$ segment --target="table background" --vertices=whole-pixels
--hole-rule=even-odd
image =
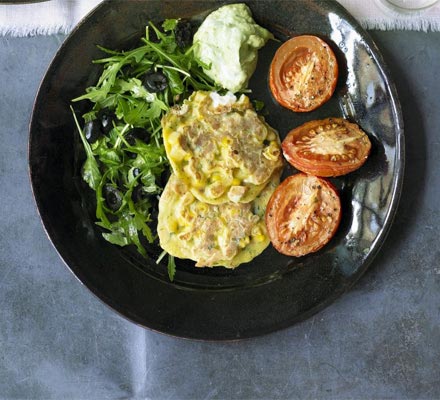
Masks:
[[[23,38],[0,37],[0,399],[201,399],[242,398],[250,399],[295,398],[339,398],[440,399],[440,259],[439,223],[440,181],[440,78],[438,74],[440,62],[440,33],[369,31],[383,53],[397,84],[404,114],[407,156],[403,193],[395,222],[382,249],[366,274],[354,288],[332,305],[309,320],[282,331],[250,340],[228,343],[195,342],[166,336],[143,329],[125,320],[95,298],[65,267],[44,233],[31,193],[27,163],[28,124],[35,95],[46,68],[65,36],[60,35]]]

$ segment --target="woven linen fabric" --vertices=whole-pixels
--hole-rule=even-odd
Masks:
[[[428,8],[419,11],[397,12],[395,8],[386,5],[386,0],[338,0],[361,24],[365,29],[394,30],[403,30],[440,31],[440,1]],[[410,2],[417,0],[407,0]]]
[[[55,0],[41,1],[26,3],[18,1],[14,4],[9,3],[5,4],[0,2],[0,35],[21,36],[31,36],[41,34],[69,33],[82,18],[103,0]],[[420,30],[426,31],[431,30],[436,31],[440,30],[440,2],[426,10],[403,14],[392,10],[384,4],[385,0],[338,0],[361,24],[364,28],[371,29],[390,30],[397,29]]]
[[[15,4],[6,3],[2,4],[0,0],[0,35],[7,35],[20,37],[24,36],[47,35],[61,33],[65,34],[69,33],[80,20],[103,0],[60,0],[38,1],[27,3],[16,1]]]

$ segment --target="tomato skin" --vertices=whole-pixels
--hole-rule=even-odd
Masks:
[[[324,177],[333,177],[347,174],[361,167],[367,159],[371,150],[371,143],[368,137],[357,124],[348,121],[342,118],[326,118],[328,119],[310,121],[290,131],[282,143],[283,154],[288,162],[300,171],[313,175]]]
[[[265,219],[269,237],[276,250],[285,255],[299,257],[317,251],[327,244],[334,235],[339,225],[341,217],[341,205],[338,193],[331,183],[324,179],[300,173],[288,177],[280,184],[271,197],[266,210]]]
[[[290,39],[282,44],[275,54],[270,67],[269,78],[269,87],[274,97],[280,105],[296,112],[309,112],[319,107],[331,98],[336,86],[338,75],[338,65],[334,53],[328,44],[318,37],[309,35],[302,35]]]

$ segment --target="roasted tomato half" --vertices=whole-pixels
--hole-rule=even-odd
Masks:
[[[371,150],[371,143],[365,132],[356,124],[348,121],[342,118],[329,118],[322,120],[317,120],[308,122],[290,131],[282,143],[283,154],[289,163],[299,170],[309,174],[325,177],[338,176],[347,174],[357,169],[364,164]]]
[[[336,58],[332,50],[327,43],[315,36],[304,35],[295,37],[287,41],[277,50],[271,64],[269,78],[269,85],[274,98],[283,106],[297,112],[307,112],[315,109],[330,99],[335,89],[338,75],[338,66]]]
[[[300,173],[285,179],[278,187],[270,198],[265,215],[267,229],[269,237],[274,247],[282,254],[299,257],[318,250],[328,243],[335,233],[339,225],[341,216],[341,206],[339,197],[334,187],[324,179]]]

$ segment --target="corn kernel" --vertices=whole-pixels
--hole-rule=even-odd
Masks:
[[[181,161],[186,157],[188,153],[178,146],[175,146],[171,149],[170,154],[170,158],[177,162]]]
[[[239,247],[242,248],[246,247],[249,244],[250,240],[248,236],[245,237],[241,239],[240,239],[239,243]]]
[[[254,241],[259,242],[261,242],[265,240],[266,238],[264,234],[260,234],[253,236]]]
[[[223,176],[220,174],[213,174],[211,177],[211,181],[214,182],[221,181],[223,180]]]
[[[270,145],[263,150],[263,155],[266,159],[274,161],[278,159],[280,154],[280,150],[278,146],[275,142],[271,142]]]
[[[171,219],[168,224],[169,225],[169,229],[171,233],[176,233],[178,230],[178,224],[176,220],[175,219]]]
[[[233,208],[231,211],[231,215],[234,216],[238,216],[240,213],[240,209],[236,208]]]
[[[252,236],[257,236],[262,234],[262,230],[257,226],[255,226],[253,227],[251,232]]]
[[[229,137],[226,136],[222,138],[221,144],[225,146],[230,145],[232,143],[232,139]]]
[[[231,186],[239,186],[241,182],[242,181],[238,178],[233,178]]]
[[[170,145],[174,145],[178,144],[179,139],[180,135],[180,133],[176,131],[175,131],[171,133],[170,133],[168,137],[168,141]]]
[[[198,204],[198,211],[203,213],[208,211],[208,205],[206,203],[200,202]]]

